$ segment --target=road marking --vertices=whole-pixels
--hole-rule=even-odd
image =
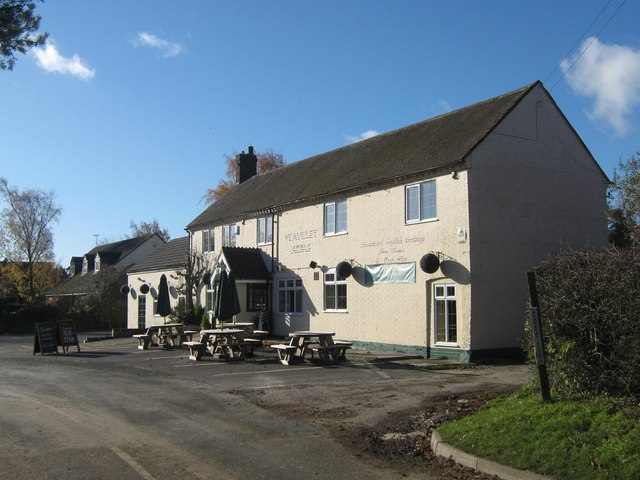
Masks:
[[[156,480],[148,471],[137,462],[129,455],[125,452],[119,448],[115,446],[111,446],[110,449],[119,457],[139,474],[142,479],[149,480]]]

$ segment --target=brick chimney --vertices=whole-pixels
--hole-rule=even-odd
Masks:
[[[257,171],[257,157],[254,153],[253,146],[248,146],[248,153],[243,152],[236,157],[237,169],[236,179],[237,183],[242,183],[247,180],[256,175]]]

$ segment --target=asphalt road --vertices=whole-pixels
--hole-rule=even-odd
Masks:
[[[124,480],[241,478],[246,479],[356,479],[427,478],[371,463],[334,438],[326,424],[373,425],[391,413],[412,408],[432,396],[522,385],[530,378],[531,370],[524,366],[485,367],[463,370],[425,370],[419,361],[348,353],[349,362],[327,367],[309,363],[283,367],[273,352],[260,350],[253,359],[229,363],[209,357],[200,362],[189,361],[186,349],[137,351],[134,339],[116,339],[81,344],[81,353],[33,355],[33,336],[2,336],[0,344],[0,479],[113,479]]]

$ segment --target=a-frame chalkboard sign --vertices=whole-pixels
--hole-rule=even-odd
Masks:
[[[79,353],[80,351],[79,343],[74,321],[72,320],[59,320],[58,323],[58,344],[62,346],[63,353],[68,351],[70,346],[76,346]]]
[[[35,324],[34,347],[33,354],[40,353],[42,354],[47,353],[54,353],[58,354],[56,328],[55,322],[40,322]]]

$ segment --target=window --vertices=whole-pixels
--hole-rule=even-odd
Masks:
[[[324,276],[324,302],[326,311],[346,311],[347,307],[347,288],[346,279],[342,278],[336,271],[336,269],[329,269]]]
[[[268,287],[266,283],[249,283],[247,286],[247,311],[252,312],[267,310],[268,306]]]
[[[324,235],[333,235],[347,232],[347,203],[345,199],[338,202],[326,203],[324,207]]]
[[[454,285],[434,285],[435,311],[435,339],[436,343],[457,343],[457,317],[456,288]]]
[[[84,257],[83,260],[82,270],[82,274],[86,274],[88,271],[88,261],[87,257]]]
[[[205,311],[209,312],[214,310],[213,309],[213,308],[215,300],[215,290],[212,286],[208,285],[207,285],[206,289],[205,300]]]
[[[302,313],[302,297],[303,291],[301,279],[285,279],[279,281],[278,285],[279,289],[279,313]]]
[[[258,218],[258,244],[268,244],[272,243],[272,239],[273,237],[272,232],[273,224],[272,220],[272,216]]]
[[[214,230],[213,229],[209,230],[202,230],[202,246],[203,252],[212,252],[215,250],[214,235]]]
[[[227,225],[223,226],[223,236],[222,240],[223,242],[223,246],[232,247],[236,247],[236,225]]]
[[[138,328],[146,328],[146,295],[138,295]]]
[[[101,260],[99,255],[96,255],[95,261],[94,272],[97,273],[100,271]]]
[[[436,186],[435,179],[419,184],[406,187],[406,222],[410,223],[423,221],[437,218],[436,199]]]

